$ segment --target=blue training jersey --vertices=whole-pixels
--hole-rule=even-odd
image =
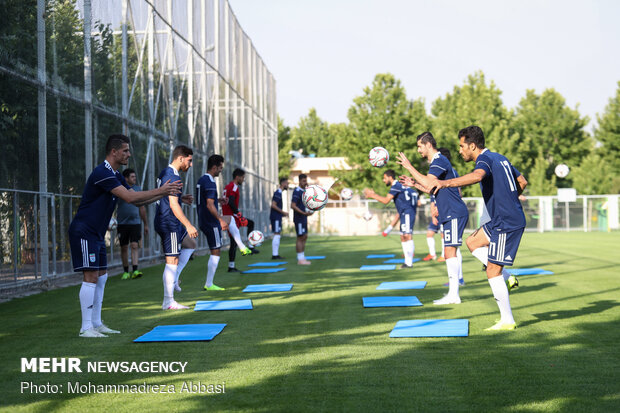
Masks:
[[[394,181],[391,187],[389,192],[393,197],[393,201],[398,213],[400,214],[411,211],[412,207],[411,203],[410,194],[404,186],[398,181]]]
[[[275,202],[277,207],[283,210],[282,189],[278,188],[274,193],[272,198],[272,202]],[[281,219],[283,215],[275,210],[271,208],[270,216],[270,220],[277,220]]]
[[[406,186],[405,191],[406,199],[410,199],[411,207],[415,216],[415,212],[416,214],[418,203],[419,198],[419,194],[415,189],[407,187]]]
[[[304,189],[300,188],[301,187],[296,187],[293,192],[292,198],[291,200],[291,204],[295,204],[299,209],[303,211],[306,209],[304,203],[303,205],[302,197],[304,193]],[[300,214],[296,211],[294,211],[294,223],[307,223],[307,216]]]
[[[197,204],[199,226],[204,232],[204,228],[219,224],[219,219],[212,214],[207,207],[207,199],[213,199],[216,211],[218,211],[218,200],[217,187],[214,178],[209,174],[204,174],[199,180],[196,187],[196,194],[195,196]]]
[[[169,198],[170,197],[166,196],[156,202],[156,210],[154,222],[154,227],[157,232],[176,232],[182,224],[176,217],[170,207]],[[162,171],[157,179],[157,187],[160,187],[168,181],[172,182],[181,181],[179,173],[175,168],[170,165]],[[179,205],[181,205],[181,193],[175,196],[178,196]]]
[[[526,224],[525,216],[519,199],[518,184],[516,180],[521,174],[508,160],[505,156],[486,149],[476,159],[475,169],[481,169],[485,172],[485,176],[480,183],[482,193],[485,203],[485,205],[491,220],[487,225],[492,229],[507,231],[511,231],[524,228]]]
[[[70,225],[69,232],[85,239],[103,239],[107,230],[116,205],[117,199],[110,191],[121,185],[128,189],[130,189],[121,173],[114,171],[107,160],[95,168],[87,180],[78,209]]]
[[[458,188],[442,188],[435,193],[435,200],[438,210],[438,221],[442,224],[454,218],[468,217],[468,210],[460,195]],[[429,174],[436,176],[439,180],[446,180],[455,178],[455,172],[449,160],[438,151],[433,158],[429,168]]]

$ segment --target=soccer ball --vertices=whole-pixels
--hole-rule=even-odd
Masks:
[[[369,151],[369,160],[371,164],[376,167],[382,167],[386,165],[389,159],[389,153],[385,148],[381,147],[375,147]]]
[[[108,228],[109,231],[115,230],[117,227],[117,220],[113,217],[112,217],[109,223]]]
[[[248,234],[248,242],[251,246],[255,247],[259,246],[263,243],[265,239],[264,235],[261,231],[255,230]]]
[[[353,196],[353,190],[349,188],[343,188],[340,193],[341,198],[346,201],[351,200]]]
[[[364,220],[369,221],[373,218],[373,214],[368,210],[367,210],[362,217]]]
[[[560,164],[556,166],[555,171],[556,176],[557,176],[560,178],[564,178],[568,175],[570,171],[569,167],[565,164]]]
[[[302,197],[302,201],[308,210],[313,211],[317,211],[323,209],[326,205],[328,201],[328,194],[326,190],[322,187],[318,185],[311,185],[306,188]]]

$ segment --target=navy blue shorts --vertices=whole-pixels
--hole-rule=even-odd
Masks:
[[[524,228],[508,232],[497,229],[494,230],[483,224],[483,229],[489,241],[489,246],[488,261],[503,266],[512,266],[516,256],[524,230]]]
[[[74,271],[91,271],[107,269],[107,258],[105,240],[101,239],[85,239],[70,233],[69,237],[71,253]]]
[[[433,232],[437,233],[439,230],[439,224],[434,224],[432,219],[431,219],[427,228],[427,230],[433,231]]]
[[[180,256],[181,246],[182,243],[187,234],[185,227],[181,226],[177,231],[171,232],[157,232],[161,238],[163,251],[165,256]]]
[[[221,226],[219,222],[216,224],[210,224],[206,226],[200,228],[207,238],[208,244],[210,250],[216,250],[222,248],[222,231]]]
[[[305,222],[295,222],[295,227],[296,235],[298,236],[302,236],[306,234],[307,234],[307,221]]]
[[[277,220],[272,219],[271,222],[272,232],[275,233],[281,233],[282,227],[282,219],[275,219]]]
[[[462,236],[468,222],[468,215],[463,217],[457,217],[442,223],[443,238],[444,242],[444,246],[449,247],[451,246],[456,247],[462,245]]]
[[[403,234],[412,234],[415,221],[415,215],[412,211],[408,211],[400,214],[400,232]]]

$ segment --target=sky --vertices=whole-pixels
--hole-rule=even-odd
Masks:
[[[314,106],[319,117],[330,123],[347,122],[347,112],[355,97],[363,94],[363,89],[371,84],[375,74],[389,72],[396,76],[405,88],[409,99],[424,98],[429,113],[432,102],[464,84],[467,76],[479,70],[502,91],[503,102],[509,108],[516,108],[528,88],[539,94],[551,87],[566,98],[566,104],[591,118],[590,129],[595,125],[596,114],[602,114],[610,98],[615,95],[620,77],[620,1],[612,0],[296,0],[229,0],[233,12],[277,82],[277,106],[286,126],[295,126]]]

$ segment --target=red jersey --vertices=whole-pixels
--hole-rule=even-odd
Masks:
[[[234,202],[238,211],[239,203],[239,186],[232,180],[225,188],[223,193],[225,197],[229,197],[234,196]],[[223,215],[233,215],[234,213],[228,204],[222,205],[222,211]]]

